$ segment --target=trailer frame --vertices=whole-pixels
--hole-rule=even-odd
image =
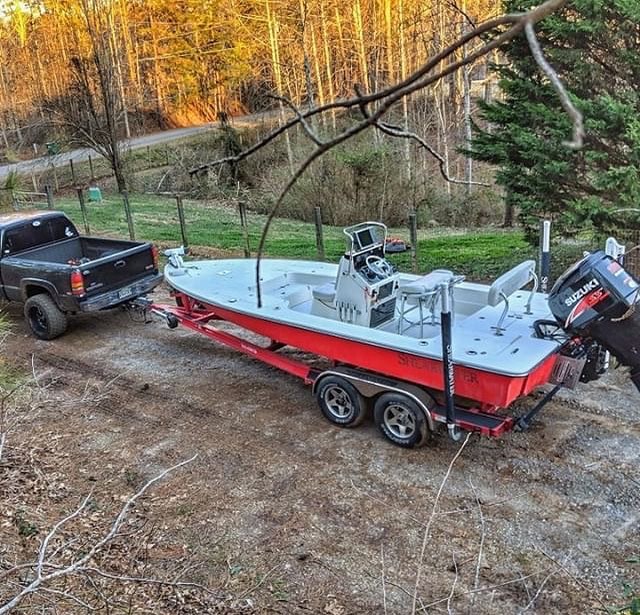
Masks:
[[[461,400],[455,400],[453,420],[450,412],[448,417],[446,396],[443,391],[431,390],[421,385],[361,369],[354,365],[334,363],[332,367],[322,370],[314,367],[303,361],[282,355],[279,351],[288,345],[272,339],[265,347],[219,328],[215,324],[228,322],[243,330],[250,331],[222,317],[213,306],[205,306],[199,301],[179,291],[173,291],[172,296],[176,301],[176,305],[147,302],[138,306],[163,318],[170,328],[181,326],[203,335],[212,340],[300,379],[307,385],[311,385],[312,393],[316,395],[319,383],[327,376],[339,377],[348,382],[371,404],[384,393],[401,394],[419,406],[425,416],[429,431],[436,431],[439,425],[454,425],[461,430],[475,432],[490,437],[498,437],[518,426],[519,418],[498,413],[502,408],[484,405],[480,407]],[[535,415],[542,409],[538,403]],[[525,427],[521,420],[519,428]]]

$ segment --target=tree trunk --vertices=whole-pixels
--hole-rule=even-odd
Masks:
[[[465,65],[463,69],[463,104],[465,148],[470,150],[472,138],[471,109],[471,90],[470,73],[471,69],[469,65]],[[469,155],[465,155],[465,182],[466,193],[467,197],[471,195],[472,190],[473,172],[473,160]],[[465,18],[463,16],[462,29],[462,35],[466,34],[469,28]],[[467,45],[462,47],[463,59],[467,58]],[[466,14],[466,0],[462,0],[462,10]]]
[[[281,68],[278,43],[278,23],[276,17],[271,13],[270,0],[265,0],[266,13],[269,32],[272,60],[272,65],[275,82],[278,94],[283,96],[283,85]],[[289,131],[285,131],[285,139],[288,162],[291,174],[294,172],[292,147],[291,146]],[[282,124],[286,123],[286,118],[283,101],[279,101],[279,110],[280,120]]]

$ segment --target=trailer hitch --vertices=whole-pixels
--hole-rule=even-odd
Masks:
[[[164,319],[167,325],[170,329],[174,329],[178,327],[179,323],[179,319],[175,315],[169,311],[153,304],[150,304],[149,308],[152,313],[157,315]]]
[[[147,324],[151,322],[149,315],[149,306],[151,305],[151,301],[145,297],[138,297],[125,303],[122,307],[128,312],[131,319],[134,320],[134,315],[139,315],[143,318],[140,322]]]
[[[145,297],[139,297],[126,304],[126,308],[145,315],[145,323],[152,321],[147,317],[150,313],[158,315],[165,320],[169,328],[174,329],[179,325],[179,321],[177,317],[167,310],[155,304],[149,299]]]

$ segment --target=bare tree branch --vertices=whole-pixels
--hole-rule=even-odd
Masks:
[[[479,586],[481,563],[482,564],[483,551],[485,538],[485,520],[481,502],[477,490],[471,481],[469,481],[477,504],[479,516],[481,533],[474,579],[474,584],[473,589],[477,589]],[[471,594],[471,608],[473,609],[476,594]]]
[[[248,157],[300,122],[302,118],[306,119],[328,111],[357,107],[381,100],[401,91],[405,96],[404,90],[413,84],[420,83],[417,87],[407,92],[407,94],[422,88],[465,65],[477,60],[505,42],[514,38],[523,30],[526,23],[537,23],[566,4],[567,0],[547,0],[529,12],[507,14],[485,21],[463,35],[453,43],[435,55],[421,67],[404,80],[372,93],[344,100],[334,101],[302,113],[295,112],[297,116],[276,129],[252,146],[237,155],[218,159],[191,169],[189,173],[193,175],[230,162],[239,162]],[[512,26],[496,39],[497,43],[484,45],[472,57],[462,59],[423,85],[420,80],[465,45],[475,39],[502,26]]]
[[[576,150],[582,148],[585,134],[582,114],[574,105],[570,99],[568,93],[556,72],[547,61],[543,53],[536,35],[534,27],[532,22],[527,21],[525,27],[525,33],[533,56],[543,73],[547,76],[558,95],[562,106],[573,122],[573,137],[571,141],[567,141],[563,143],[566,147]]]
[[[447,182],[454,184],[473,185],[487,187],[491,185],[485,182],[470,181],[453,178],[447,173],[446,166],[446,159],[440,154],[422,137],[413,132],[402,129],[399,127],[383,122],[376,122],[375,126],[381,130],[382,132],[391,136],[415,141],[439,162],[439,169],[442,176]]]
[[[33,566],[35,570],[35,577],[30,581],[11,599],[0,606],[0,615],[5,615],[20,604],[27,597],[39,591],[52,581],[59,578],[68,576],[85,569],[94,556],[118,535],[118,531],[123,523],[133,505],[154,485],[163,479],[170,473],[194,461],[198,455],[194,456],[170,467],[145,483],[139,490],[126,500],[115,520],[106,534],[89,548],[80,558],[65,566],[52,565],[47,560],[47,549],[49,544],[61,527],[76,518],[86,509],[90,496],[87,496],[75,510],[64,518],[56,523],[43,540],[40,547],[37,560]],[[15,568],[2,575],[7,576],[19,568]],[[47,573],[45,569],[52,569]]]
[[[417,568],[412,602],[411,615],[415,615],[416,611],[418,591],[421,578],[422,566],[429,538],[431,526],[444,488],[450,475],[456,461],[460,456],[464,450],[472,434],[468,433],[464,441],[452,459],[443,478],[435,498],[430,516],[424,531],[422,545]]]
[[[258,307],[262,307],[262,297],[260,281],[260,264],[271,223],[286,196],[312,163],[333,148],[372,126],[384,130],[378,123],[391,107],[404,98],[437,82],[461,68],[469,65],[520,34],[524,29],[540,21],[566,4],[567,0],[547,0],[538,6],[526,12],[506,15],[489,20],[470,30],[434,56],[404,80],[375,92],[366,94],[358,91],[356,96],[347,100],[337,101],[303,112],[294,108],[296,116],[246,150],[236,155],[223,158],[199,166],[189,171],[193,175],[226,163],[237,163],[254,153],[297,124],[302,124],[305,132],[317,146],[294,171],[276,200],[267,218],[260,240],[256,262],[256,293]],[[326,141],[321,141],[306,123],[306,119],[325,112],[338,109],[347,110],[358,106],[366,118]],[[473,51],[458,59],[456,53],[470,42],[481,39],[482,35],[495,31],[499,32],[491,41],[481,44]],[[416,140],[408,131],[395,131],[387,125],[388,134]],[[367,113],[367,107],[376,102],[374,111]],[[433,148],[425,147],[433,155],[439,159]],[[443,173],[444,179],[450,179],[447,173]]]
[[[323,142],[313,130],[309,124],[304,114],[286,97],[274,94],[269,94],[268,97],[282,102],[294,112],[308,137],[318,146],[322,146]]]

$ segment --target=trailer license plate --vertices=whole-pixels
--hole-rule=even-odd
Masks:
[[[133,294],[133,290],[131,287],[127,287],[118,291],[118,295],[119,299],[123,299]]]
[[[586,362],[586,358],[578,359],[560,355],[555,364],[550,380],[551,384],[560,384],[569,389],[574,389],[578,383]]]

